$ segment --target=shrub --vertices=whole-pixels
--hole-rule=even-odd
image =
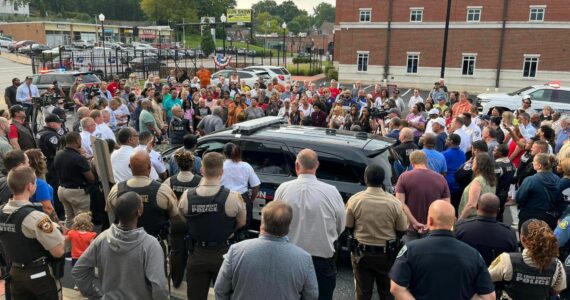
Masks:
[[[294,57],[292,61],[293,61],[294,64],[300,64],[309,63],[311,62],[311,58],[309,57]]]

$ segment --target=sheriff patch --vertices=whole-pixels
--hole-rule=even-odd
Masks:
[[[407,249],[407,247],[408,246],[404,245],[399,252],[397,256],[397,258],[401,257],[402,256],[406,253]]]
[[[558,224],[560,225],[558,225],[561,229],[566,230],[568,226],[568,222],[567,220],[563,220],[563,221]]]
[[[53,232],[53,225],[51,221],[48,217],[46,217],[44,218],[38,222],[37,227],[45,233],[49,233],[48,234]]]

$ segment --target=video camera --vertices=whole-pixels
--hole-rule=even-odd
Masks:
[[[91,87],[86,87],[84,90],[85,97],[89,99],[93,97],[97,97],[100,96],[100,91],[98,87],[93,86]]]
[[[38,97],[32,97],[32,102],[34,106],[47,107],[45,106],[56,105],[58,100],[64,98],[55,94],[49,94],[51,95],[46,95]]]
[[[388,114],[388,112],[382,109],[376,108],[370,108],[369,111],[370,118],[375,118],[384,119]]]

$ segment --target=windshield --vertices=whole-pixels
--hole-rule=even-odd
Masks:
[[[99,82],[98,78],[93,74],[89,73],[82,75],[83,81],[83,83],[95,83]],[[80,75],[75,75],[78,76]]]
[[[522,94],[524,92],[533,88],[532,86],[528,86],[526,87],[513,92],[507,94],[510,96],[513,96]]]

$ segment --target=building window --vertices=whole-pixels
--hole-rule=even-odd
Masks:
[[[544,21],[545,7],[535,7],[531,6],[530,8],[530,12],[529,21],[539,22]]]
[[[416,74],[418,73],[419,57],[419,53],[408,53],[407,58],[407,73],[412,74]]]
[[[369,54],[367,53],[358,53],[357,60],[357,70],[360,72],[367,72],[368,68]]]
[[[359,21],[362,22],[371,22],[371,10],[369,9],[362,9],[360,10]]]
[[[462,75],[467,76],[472,76],[474,73],[475,66],[476,60],[476,55],[472,54],[463,54],[462,65]]]
[[[410,11],[410,22],[422,22],[423,20],[423,8],[411,8]]]
[[[467,13],[467,22],[480,22],[481,18],[481,8],[469,8],[468,6]]]
[[[525,55],[524,59],[523,72],[523,77],[528,78],[534,78],[536,77],[537,67],[538,69],[539,56],[535,55]]]

